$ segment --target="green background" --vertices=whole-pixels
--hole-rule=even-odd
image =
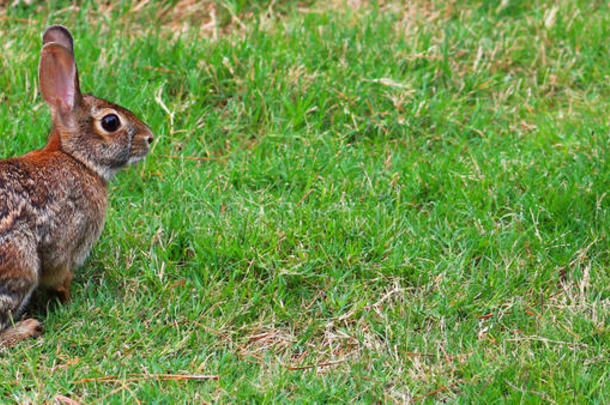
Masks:
[[[84,402],[365,402],[602,403],[609,397],[610,318],[609,229],[610,10],[606,1],[258,1],[111,1],[35,1],[0,5],[0,155],[4,159],[43,146],[50,126],[49,110],[38,95],[37,68],[42,31],[50,24],[63,23],[73,31],[82,89],[132,109],[157,133],[150,157],[120,174],[110,186],[111,203],[104,232],[85,265],[76,271],[71,304],[53,302],[32,305],[28,314],[44,321],[44,336],[0,352],[0,399],[22,402],[60,401],[65,397]],[[156,374],[218,375],[218,381],[154,380]],[[86,381],[112,375],[113,381]]]

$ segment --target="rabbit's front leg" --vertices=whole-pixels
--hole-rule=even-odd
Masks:
[[[40,280],[40,285],[55,294],[64,305],[70,298],[70,292],[69,288],[72,280],[72,271],[66,266],[63,266],[55,268],[47,269],[43,270]]]
[[[72,279],[72,273],[69,269],[64,274],[64,279],[59,285],[55,286],[54,290],[62,304],[66,304],[71,298],[70,291],[70,286]]]

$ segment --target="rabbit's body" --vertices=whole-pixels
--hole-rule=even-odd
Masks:
[[[73,269],[83,263],[102,231],[107,203],[107,183],[119,169],[143,158],[147,153],[153,136],[150,130],[129,111],[118,106],[90,95],[81,95],[72,50],[72,39],[65,27],[53,26],[45,34],[40,71],[42,96],[51,105],[54,124],[45,147],[22,156],[0,161],[0,342],[21,339],[39,334],[41,325],[33,319],[15,323],[34,289],[39,285],[57,291],[63,300],[67,299]]]
[[[47,149],[30,153],[22,157],[0,161],[0,283],[22,283],[21,293],[14,294],[18,300],[22,294],[20,308],[11,315],[15,318],[27,301],[27,297],[37,285],[61,290],[61,286],[72,276],[70,270],[83,263],[102,230],[107,199],[105,182],[93,173],[83,173],[81,164],[59,150],[51,151]],[[0,287],[0,330],[10,326],[11,320],[8,315],[17,304],[2,298],[2,287]],[[7,308],[2,308],[3,302]]]
[[[106,182],[93,172],[82,169],[84,165],[52,145],[42,150],[31,152],[24,156],[0,162],[0,244],[0,257],[2,257],[4,240],[14,240],[15,235],[20,234],[27,243],[20,243],[21,248],[32,245],[28,250],[35,252],[40,261],[39,275],[41,284],[53,288],[56,270],[69,269],[82,264],[102,230],[107,201]]]

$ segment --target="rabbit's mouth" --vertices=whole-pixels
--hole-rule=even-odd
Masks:
[[[144,159],[148,155],[150,148],[148,142],[133,142],[131,146],[129,156],[125,164],[127,166],[138,162]]]
[[[126,166],[134,164],[142,160],[143,160],[146,155],[141,155],[143,156],[131,156],[128,160],[126,164]]]
[[[135,128],[134,126],[133,131],[137,133],[135,133],[132,138],[129,150],[129,156],[127,160],[126,165],[130,165],[138,162],[144,159],[148,154],[151,148],[151,145],[154,139],[151,131],[147,127],[141,128]]]

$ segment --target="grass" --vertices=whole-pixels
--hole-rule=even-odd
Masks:
[[[0,7],[0,158],[18,155],[43,145],[50,115],[38,94],[36,72],[41,33],[49,23],[62,23],[72,28],[83,89],[128,107],[147,121],[157,134],[152,154],[143,164],[119,174],[111,186],[111,204],[104,233],[73,283],[73,301],[65,307],[53,302],[29,310],[46,325],[44,337],[0,352],[0,398],[20,402],[60,401],[62,395],[81,402],[411,402],[604,403],[610,394],[610,251],[609,246],[610,11],[605,1],[394,1],[132,2],[114,0],[105,3],[57,1]],[[154,374],[219,375],[218,381],[154,380]],[[112,375],[115,381],[86,381]]]

